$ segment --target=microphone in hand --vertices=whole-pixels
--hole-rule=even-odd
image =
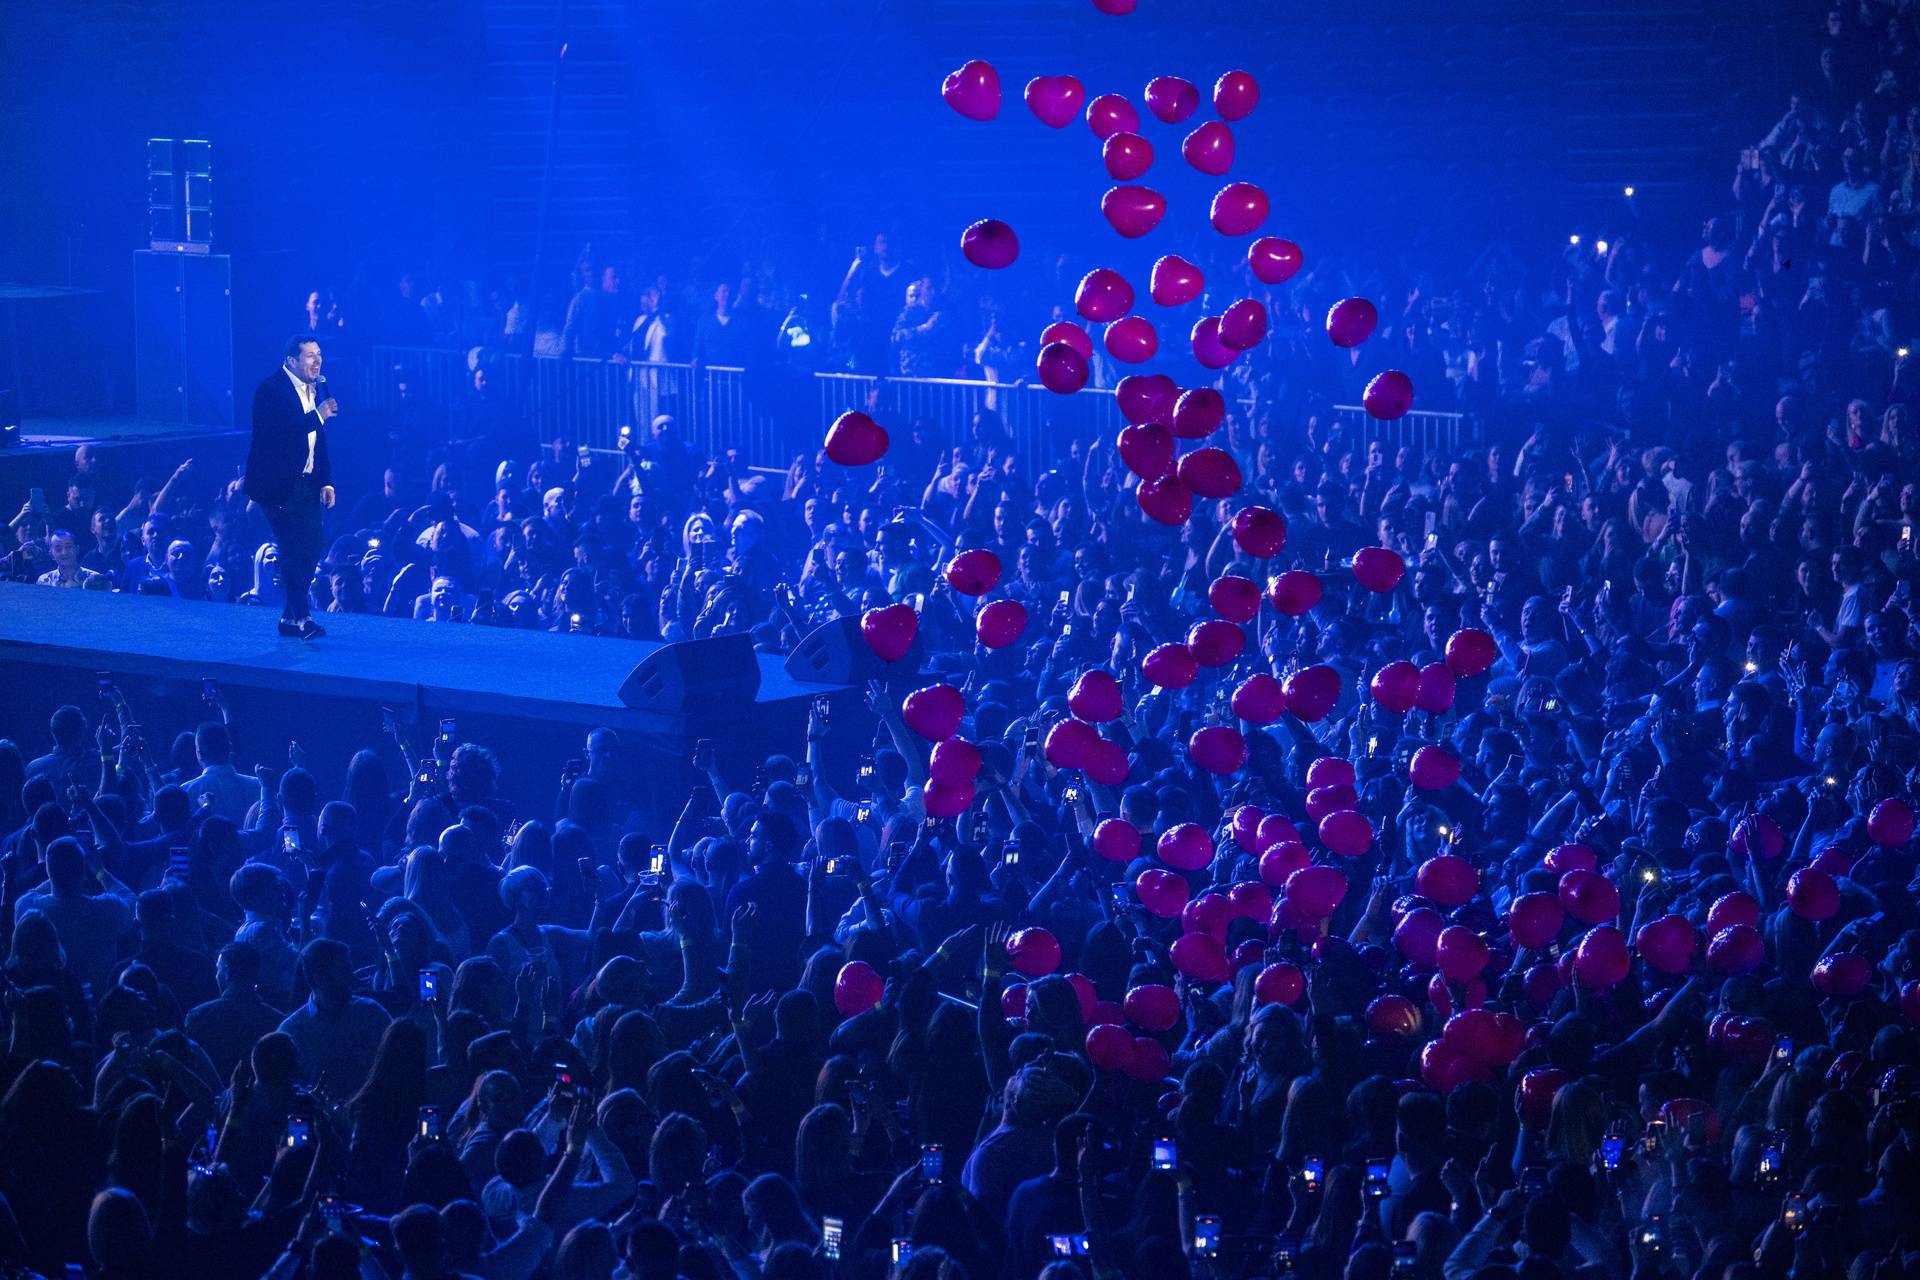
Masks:
[[[323,374],[315,380],[315,399],[324,419],[337,416],[338,410],[337,404],[330,395],[327,386],[327,380]]]

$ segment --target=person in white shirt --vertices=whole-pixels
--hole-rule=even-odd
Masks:
[[[55,567],[37,578],[38,585],[68,588],[85,588],[105,576],[81,566],[79,542],[70,530],[56,528],[49,537],[47,547]]]
[[[195,734],[195,753],[202,772],[194,778],[182,784],[182,788],[197,809],[204,804],[214,815],[243,826],[249,811],[262,800],[262,785],[258,778],[238,772],[231,764],[231,736],[225,724],[210,721],[200,725]]]

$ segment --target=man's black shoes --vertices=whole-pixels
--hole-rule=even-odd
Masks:
[[[326,633],[312,618],[309,617],[298,622],[280,621],[278,625],[280,635],[291,638],[298,638],[310,641],[323,637]]]

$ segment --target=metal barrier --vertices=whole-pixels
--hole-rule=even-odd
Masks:
[[[1014,440],[1014,452],[1029,475],[1057,464],[1066,454],[1066,443],[1076,439],[1084,441],[1124,426],[1111,390],[1091,388],[1072,395],[1061,395],[1034,384],[1008,384],[973,380],[928,378],[889,378],[843,373],[816,373],[822,424],[850,409],[874,409],[886,423],[928,424],[938,442],[950,448],[970,441],[976,414],[996,413]]]
[[[1343,426],[1356,430],[1364,442],[1379,440],[1394,446],[1406,445],[1423,452],[1442,457],[1457,456],[1463,446],[1479,439],[1479,422],[1468,415],[1452,412],[1413,410],[1394,421],[1383,421],[1368,414],[1362,405],[1334,405],[1334,411]]]

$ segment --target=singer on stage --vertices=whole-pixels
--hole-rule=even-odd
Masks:
[[[279,571],[286,591],[279,634],[311,641],[325,634],[310,615],[310,584],[322,547],[322,509],[335,505],[325,425],[338,412],[335,401],[327,396],[319,343],[311,337],[297,336],[287,343],[283,368],[267,376],[255,390],[252,409],[252,435],[243,484],[244,492],[264,509],[279,547]]]

